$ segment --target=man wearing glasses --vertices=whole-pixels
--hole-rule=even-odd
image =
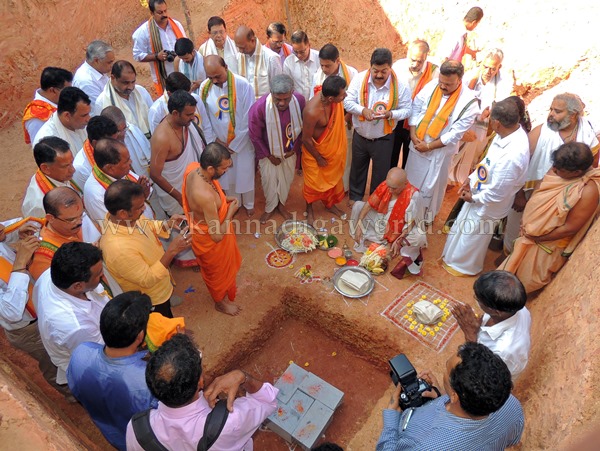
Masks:
[[[308,36],[304,31],[298,30],[292,34],[291,38],[293,54],[286,58],[283,69],[283,73],[291,76],[294,81],[295,91],[303,95],[305,99],[310,98],[310,93],[313,77],[319,68],[320,64],[318,51],[311,49]]]
[[[273,22],[266,28],[267,40],[265,46],[280,56],[280,62],[283,67],[285,59],[293,53],[293,47],[286,42],[286,28],[281,22]]]
[[[234,41],[228,36],[225,22],[221,17],[213,16],[208,21],[208,32],[210,36],[208,40],[201,45],[198,52],[204,57],[211,55],[217,55],[223,58],[228,67],[233,73],[238,74],[238,51]]]

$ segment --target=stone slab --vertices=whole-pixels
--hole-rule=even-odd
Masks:
[[[342,402],[344,395],[344,393],[332,385],[310,372],[309,374],[300,384],[299,389],[310,396],[316,399],[332,410],[336,410]]]

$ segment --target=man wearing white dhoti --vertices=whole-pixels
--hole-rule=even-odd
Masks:
[[[239,52],[238,55],[238,66],[239,74],[248,80],[254,89],[256,99],[269,93],[269,80],[275,76],[282,73],[282,69],[278,55],[269,49],[262,46],[252,29],[245,26],[240,26],[237,30],[234,39]]]
[[[426,210],[425,221],[432,222],[440,209],[446,189],[450,162],[458,147],[458,142],[466,131],[470,128],[479,112],[479,108],[471,90],[462,84],[464,69],[461,63],[449,59],[440,68],[439,79],[428,83],[415,98],[412,105],[412,112],[409,120],[411,139],[410,152],[406,166],[409,182],[420,190]]]
[[[529,144],[527,134],[520,125],[520,116],[517,104],[508,98],[495,104],[492,108],[490,119],[491,127],[496,134],[485,157],[461,187],[459,196],[466,201],[448,235],[442,255],[444,268],[454,276],[475,275],[483,270],[485,256],[496,225],[507,213],[514,200],[514,196],[523,184],[526,176],[529,162]]]
[[[244,78],[234,74],[229,70],[223,59],[217,56],[211,55],[205,58],[205,68],[208,79],[201,86],[201,97],[204,104],[214,132],[219,142],[227,147],[232,155],[233,168],[224,174],[219,181],[228,196],[236,197],[241,205],[246,209],[249,216],[254,215],[254,191],[255,155],[248,131],[248,112],[255,100],[254,92],[251,84]]]
[[[208,31],[210,38],[200,46],[199,53],[204,57],[211,55],[217,55],[223,58],[229,69],[234,73],[238,74],[238,51],[234,41],[228,36],[225,21],[220,17],[214,16],[209,18],[208,23]]]
[[[115,106],[119,108],[125,116],[128,123],[132,123],[139,127],[148,138],[150,137],[150,130],[148,120],[148,112],[153,102],[151,96],[145,88],[136,84],[137,75],[134,67],[130,62],[123,60],[115,62],[112,69],[110,82],[106,85],[104,90],[97,99],[94,109],[94,115],[99,115],[103,109],[109,106]]]
[[[60,93],[56,111],[52,115],[39,130],[32,143],[33,148],[42,138],[50,136],[56,136],[67,142],[74,156],[82,148],[87,136],[85,128],[90,118],[91,107],[89,98],[85,92],[78,88],[72,87],[65,87]]]
[[[465,135],[459,145],[459,152],[455,154],[452,160],[449,177],[451,183],[461,185],[472,171],[473,166],[480,158],[488,142],[489,122],[489,116],[492,105],[496,102],[506,98],[512,93],[512,81],[503,77],[500,71],[504,55],[501,49],[491,49],[483,61],[479,70],[475,73],[465,77],[467,85],[474,93],[479,102],[481,112],[473,125]]]
[[[305,99],[299,94],[293,92],[293,80],[288,75],[280,74],[270,79],[270,93],[259,98],[249,111],[249,135],[254,147],[260,171],[263,190],[266,199],[265,212],[260,219],[260,223],[265,223],[277,209],[284,219],[290,219],[292,215],[284,208],[294,178],[297,159],[301,150],[302,114],[305,104]]]
[[[585,106],[577,94],[567,93],[556,95],[552,102],[546,123],[536,127],[529,133],[530,150],[532,154],[524,187],[517,192],[514,203],[508,214],[504,238],[504,249],[506,256],[513,250],[513,242],[520,236],[520,226],[523,210],[534,189],[538,188],[542,180],[552,165],[551,154],[562,145],[573,141],[584,143],[590,147],[594,156],[594,167],[598,166],[598,155],[599,143],[594,130],[587,118],[583,116]]]

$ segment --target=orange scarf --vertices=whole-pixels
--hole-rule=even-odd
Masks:
[[[385,111],[390,111],[397,108],[398,102],[398,83],[396,75],[392,70],[390,76],[391,78],[390,91],[387,105],[380,101],[373,104],[371,108],[377,115]],[[361,86],[361,93],[360,104],[369,109],[369,85],[368,83],[371,76],[370,71],[367,71]],[[384,133],[389,134],[393,131],[395,124],[394,119],[390,117],[389,119],[384,119]],[[364,116],[360,115],[358,120],[362,121],[365,120]],[[378,108],[379,105],[383,108]]]
[[[17,230],[26,223],[31,221],[36,222],[43,226],[44,225],[46,224],[46,218],[27,217],[16,222],[11,224],[4,229],[4,233],[7,235]]]
[[[94,177],[105,190],[110,186],[113,182],[102,170],[98,168],[98,166],[94,164],[92,169],[92,173]],[[129,172],[124,178],[133,182],[137,184],[137,180]]]
[[[402,233],[405,223],[405,214],[414,193],[419,190],[408,182],[405,187],[398,197],[395,203],[386,225],[384,237],[389,243],[393,243]],[[390,201],[392,200],[392,193],[384,180],[377,188],[368,200],[369,205],[379,214],[387,215]]]
[[[35,178],[36,182],[44,195],[48,193],[51,190],[56,187],[52,181],[39,169],[35,172]],[[81,195],[83,193],[81,188],[72,180],[70,180],[69,183],[73,189]]]
[[[25,126],[26,122],[34,118],[46,122],[57,109],[48,103],[41,100],[34,100],[26,106],[24,111],[22,121],[24,134],[25,144],[31,144],[31,138]]]
[[[346,65],[344,62],[340,61],[340,66],[342,70],[342,79],[343,77],[345,81],[346,79],[346,87],[348,87],[350,83],[350,79],[348,70]],[[313,89],[313,92],[315,96],[318,92],[322,91],[322,85],[316,85]]]
[[[8,285],[13,267],[13,266],[8,260],[1,256],[0,257],[0,278]],[[28,300],[25,308],[30,314],[35,320],[37,316],[32,300],[32,291],[33,287],[31,283],[29,283],[28,292]]]
[[[148,28],[149,32],[151,49],[152,53],[160,53],[163,49],[158,29],[159,28],[153,18],[148,19]],[[156,60],[151,62],[154,67],[157,79],[155,83],[155,88],[159,96],[163,94],[165,81],[167,76],[164,63],[165,62]],[[184,37],[181,31],[173,19],[169,17],[168,22],[174,32],[177,39]]]
[[[94,152],[94,150],[90,143],[89,139],[87,139],[84,143],[83,148],[84,153],[85,152],[86,157],[87,157],[89,162],[92,167],[95,165]]]
[[[430,62],[425,62],[426,66],[419,79],[413,91],[411,96],[413,101],[417,95],[428,82],[432,80],[432,76],[433,72],[438,66]],[[408,123],[408,119],[405,119],[403,125],[406,130],[411,129]]]
[[[443,96],[438,84],[430,98],[426,112],[423,118],[417,127],[416,134],[419,139],[423,140],[426,133],[435,140],[439,137],[442,131],[447,124],[450,115],[453,111],[457,103],[461,93],[462,87],[462,82],[460,82],[456,90],[451,95],[437,115],[436,114]]]

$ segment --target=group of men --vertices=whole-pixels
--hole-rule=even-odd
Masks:
[[[484,16],[480,8],[469,9],[460,33],[445,40],[448,50],[439,66],[428,60],[429,44],[421,39],[410,42],[406,58],[395,62],[389,49],[374,49],[367,70],[360,72],[345,63],[333,43],[314,50],[305,31],[295,31],[287,44],[285,26],[277,21],[268,26],[264,46],[253,29],[241,25],[231,39],[222,17],[208,19],[209,39],[196,50],[180,22],[168,16],[166,0],[149,0],[150,18],[133,33],[133,59],[149,63],[157,99],[136,82],[136,69],[130,61],[116,59],[113,47],[102,41],[92,41],[76,74],[52,66],[42,70],[40,87],[22,115],[25,141],[31,144],[38,169],[32,177],[22,205],[23,220],[4,222],[0,234],[1,323],[11,344],[34,356],[48,382],[65,394],[79,399],[112,445],[135,450],[147,439],[130,420],[135,413],[159,406],[140,421],[148,422],[156,440],[174,448],[199,441],[209,411],[222,391],[233,395],[242,384],[249,395],[237,402],[214,449],[249,449],[251,434],[275,408],[276,389],[238,370],[216,379],[202,394],[201,355],[182,331],[184,319],[174,318],[170,307],[182,301],[174,295],[170,265],[198,266],[218,312],[238,316],[236,277],[242,261],[231,222],[242,206],[249,217],[255,214],[255,172],[258,167],[265,200],[264,224],[277,212],[285,219],[293,217],[285,206],[297,172],[302,171],[306,221],[313,223],[317,201],[343,220],[348,216],[340,206],[347,194],[351,210],[350,231],[361,249],[365,240],[390,245],[392,256],[401,256],[401,270],[420,275],[427,232],[421,225],[434,222],[450,182],[459,185],[459,202],[443,253],[443,267],[454,275],[476,275],[482,271],[487,247],[501,220],[508,216],[504,247],[511,253],[500,267],[519,276],[500,271],[481,276],[474,289],[484,315],[480,320],[469,307],[454,311],[468,343],[449,362],[444,384],[448,396],[417,410],[406,432],[396,429],[411,416],[398,417],[398,390],[384,416],[384,430],[378,449],[426,447],[420,425],[431,417],[452,415],[487,424],[479,434],[511,419],[511,433],[487,436],[491,447],[516,443],[523,427],[519,404],[510,394],[511,380],[525,368],[528,351],[529,315],[525,307],[526,294],[547,285],[588,229],[597,211],[600,186],[597,133],[583,115],[584,105],[574,93],[555,97],[547,122],[529,132],[523,101],[510,95],[512,86],[500,72],[504,55],[498,48],[487,52],[478,71],[465,77],[462,57],[477,57],[467,37]],[[501,375],[503,391],[461,386],[479,364]],[[137,350],[143,344],[154,352],[147,365]],[[108,384],[121,394],[108,400],[101,397]],[[87,364],[108,377],[104,380],[84,371]],[[183,416],[190,417],[175,438],[171,431],[181,426]],[[442,432],[438,447],[448,445]],[[504,295],[493,290],[499,286],[507,289]],[[349,147],[347,129],[353,130]]]

